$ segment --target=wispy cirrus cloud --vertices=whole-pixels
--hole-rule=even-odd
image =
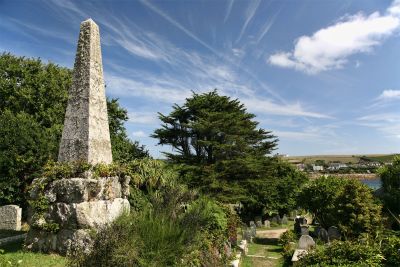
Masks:
[[[393,137],[400,138],[400,114],[398,113],[380,113],[376,114],[368,115],[357,118],[359,125],[366,127],[372,128],[383,133],[384,134],[388,137]]]
[[[255,15],[258,8],[261,2],[261,0],[253,0],[255,1],[250,1],[250,3],[245,13],[245,21],[237,38],[235,42],[239,42],[241,39],[247,28],[249,24],[252,20]]]
[[[271,55],[267,58],[267,62],[273,65],[286,68],[291,68],[302,71],[306,73],[313,74],[328,70],[341,68],[347,63],[350,56],[359,53],[365,53],[370,51],[376,46],[380,45],[384,39],[393,34],[400,26],[400,0],[395,0],[387,10],[385,14],[375,12],[368,16],[360,13],[350,16],[345,16],[333,25],[321,29],[310,36],[301,36],[295,43],[294,50],[289,52],[281,51]]]

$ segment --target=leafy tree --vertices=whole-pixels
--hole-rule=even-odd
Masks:
[[[26,205],[25,198],[27,187],[43,165],[50,159],[57,160],[58,149],[62,131],[68,96],[68,89],[71,85],[72,75],[71,70],[61,67],[52,63],[45,64],[39,59],[32,59],[14,56],[8,53],[2,53],[0,57],[0,134],[0,205],[12,203]],[[143,146],[129,140],[123,125],[127,118],[126,110],[120,107],[116,98],[108,101],[110,132],[115,160],[120,161],[149,155]]]
[[[259,156],[264,156],[270,153],[276,146],[277,141],[270,131],[266,131],[262,129],[257,129],[258,123],[253,120],[255,115],[247,112],[244,106],[237,99],[233,100],[226,96],[220,96],[215,89],[214,91],[200,95],[195,93],[191,98],[186,99],[186,103],[183,106],[175,105],[172,112],[167,116],[160,113],[159,117],[164,124],[160,129],[155,130],[153,137],[158,138],[161,145],[170,145],[178,152],[177,154],[165,153],[167,157],[175,162],[185,163],[189,164],[193,163],[208,164],[241,158],[246,155]]]
[[[382,198],[384,203],[384,206],[397,216],[400,217],[400,156],[396,156],[393,160],[392,165],[387,165],[383,167],[379,170],[380,177],[382,182],[383,192]]]
[[[163,124],[161,128],[155,130],[153,137],[158,138],[161,145],[170,145],[176,153],[165,153],[170,162],[179,165],[181,179],[191,188],[195,188],[225,203],[235,203],[241,200],[249,213],[259,213],[265,208],[285,210],[295,202],[289,200],[304,181],[306,177],[278,159],[267,156],[276,148],[277,139],[271,132],[258,128],[258,122],[254,121],[255,115],[247,112],[246,108],[236,99],[232,99],[226,96],[220,96],[215,90],[204,94],[194,94],[181,106],[177,105],[173,106],[173,111],[168,115],[158,114]],[[291,187],[295,184],[295,188]]]
[[[358,180],[350,179],[346,179],[335,177],[321,177],[313,181],[303,188],[299,195],[298,205],[312,212],[317,220],[323,227],[327,228],[331,226],[338,226],[342,232],[348,237],[357,236],[364,232],[373,233],[381,227],[381,206],[377,204],[372,194],[372,190]]]

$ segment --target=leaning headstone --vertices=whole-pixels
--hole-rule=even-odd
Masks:
[[[309,227],[305,225],[302,225],[300,228],[300,234],[303,235],[309,235]]]
[[[339,240],[341,239],[341,235],[337,227],[333,226],[332,226],[328,228],[328,233],[330,242],[331,241],[335,240]]]
[[[270,221],[269,220],[265,220],[264,222],[264,226],[268,228],[270,227]]]
[[[286,224],[284,225],[288,224],[288,217],[285,215],[284,215],[281,220],[281,224]]]
[[[22,210],[19,206],[15,205],[7,205],[5,206],[1,206],[0,209],[0,230],[13,230],[20,231],[21,229],[21,222]]]
[[[127,198],[129,194],[129,176],[101,177],[93,180],[87,172],[80,177],[58,179],[49,183],[46,178],[38,178],[33,181],[30,196],[31,201],[39,201],[45,197],[49,207],[44,211],[33,211],[30,220],[31,227],[25,242],[27,248],[34,251],[55,252],[64,255],[77,250],[89,253],[93,243],[92,233],[110,223],[124,211],[129,211],[130,206]],[[111,148],[102,64],[99,29],[93,20],[89,19],[81,23],[80,32],[74,68],[72,85],[69,92],[69,96],[58,158],[59,162],[72,162],[79,161],[93,164],[102,163],[107,164],[112,162]]]
[[[326,243],[329,242],[329,235],[327,231],[323,228],[320,228],[317,234],[317,237],[321,240]]]
[[[315,242],[311,236],[307,235],[302,235],[299,240],[298,245],[298,249],[301,249],[308,250],[314,247],[315,247]]]

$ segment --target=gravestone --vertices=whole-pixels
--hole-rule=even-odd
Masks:
[[[1,206],[0,209],[0,230],[13,230],[20,231],[21,229],[21,222],[22,210],[19,206],[15,205],[7,205],[5,206]]]
[[[264,226],[268,228],[270,227],[270,221],[269,220],[265,220],[264,222]]]
[[[89,253],[93,242],[91,233],[110,223],[124,211],[129,211],[130,206],[127,198],[129,194],[129,177],[101,177],[93,180],[88,172],[80,177],[59,179],[45,184],[44,193],[40,191],[47,178],[38,178],[33,181],[30,196],[31,201],[39,201],[43,194],[49,204],[47,210],[38,213],[34,209],[30,219],[31,227],[25,242],[27,248],[34,251],[55,252],[64,255],[77,250]],[[81,23],[73,74],[72,86],[69,91],[69,96],[58,158],[59,162],[72,162],[81,161],[93,164],[101,163],[107,164],[112,162],[111,146],[103,75],[99,29],[93,20],[89,19]],[[49,226],[57,228],[57,231],[49,231]]]
[[[302,235],[299,240],[298,244],[298,248],[301,249],[308,250],[314,247],[315,247],[315,242],[311,236],[307,235]]]
[[[275,215],[273,218],[272,216],[271,223],[280,224],[281,220],[280,216],[279,215]]]
[[[294,228],[294,232],[297,234],[301,234],[301,226],[300,221],[296,219],[295,221]]]
[[[252,241],[252,232],[250,228],[247,228],[243,230],[243,234],[242,235],[244,240],[245,240],[249,243],[253,242]]]
[[[281,220],[281,224],[288,224],[288,217],[285,215],[284,215]]]
[[[262,217],[257,216],[257,217],[254,218],[256,226],[258,227],[262,227]]]
[[[320,228],[317,234],[317,237],[321,240],[326,243],[329,242],[329,235],[327,231],[323,228]]]
[[[333,226],[332,226],[328,228],[328,233],[330,242],[331,241],[335,240],[339,240],[341,239],[341,235],[337,227]]]
[[[306,225],[302,225],[300,228],[300,234],[303,235],[309,235],[309,227]]]
[[[250,227],[251,233],[251,234],[253,238],[256,237],[256,230],[257,232],[256,227],[257,226],[253,225]]]
[[[254,221],[250,221],[249,224],[250,228],[252,226],[256,226],[255,222]]]

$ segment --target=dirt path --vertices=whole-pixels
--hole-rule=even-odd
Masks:
[[[257,237],[263,238],[274,239],[279,239],[280,235],[288,230],[286,229],[276,229],[272,230],[257,230]]]

